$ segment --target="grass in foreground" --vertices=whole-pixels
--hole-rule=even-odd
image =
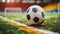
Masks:
[[[5,21],[0,18],[0,34],[28,34],[26,32],[15,27],[7,23],[7,21]]]
[[[54,32],[59,32],[60,33],[60,14],[59,17],[52,17],[45,20],[45,22],[43,24],[46,24],[46,26],[43,27],[40,27],[40,29],[46,29],[46,30],[54,31]],[[5,15],[3,14],[2,16],[9,18],[9,19],[12,19],[18,22],[24,23],[23,24],[27,24],[27,21],[25,15],[26,15],[26,13],[18,14],[17,16],[16,14],[7,14],[7,15]],[[51,14],[50,13],[49,14],[47,13],[47,16],[58,16],[58,14],[52,13]],[[11,27],[11,26],[6,26],[8,29],[7,31],[9,30],[11,30],[9,27]],[[4,29],[5,28],[5,25],[4,26],[3,25],[1,27],[3,27],[4,30],[3,31],[5,30],[6,31],[6,29]],[[12,28],[13,31],[13,33],[14,31],[17,32],[17,31],[13,30],[17,28]],[[5,22],[3,21],[0,23]],[[22,31],[25,34],[24,31]],[[22,34],[20,31],[19,31]],[[4,23],[3,24],[4,24]],[[6,23],[5,23],[6,24]],[[9,25],[9,24],[8,24]],[[18,30],[18,29],[17,29]]]

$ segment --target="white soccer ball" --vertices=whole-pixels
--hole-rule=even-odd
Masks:
[[[41,7],[37,5],[32,5],[34,6],[30,6],[27,10],[27,14],[26,17],[29,24],[32,25],[30,24],[35,25],[40,25],[44,22],[45,18],[44,20],[45,16],[45,12]]]

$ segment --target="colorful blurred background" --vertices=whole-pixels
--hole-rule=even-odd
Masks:
[[[23,12],[26,11],[27,8],[32,5],[39,5],[45,9],[43,10],[58,10],[58,1],[60,0],[0,0],[0,12],[4,12],[5,10],[5,8],[11,7],[16,8],[16,7],[21,9]]]

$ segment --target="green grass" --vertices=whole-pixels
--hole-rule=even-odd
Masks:
[[[46,16],[50,16],[50,18],[46,18],[45,22],[43,24],[47,26],[39,27],[40,29],[44,29],[56,32],[59,32],[60,34],[60,14],[56,13],[46,13]],[[13,14],[8,14],[4,15],[6,14],[2,14],[3,17],[7,17],[8,18],[16,21],[24,24],[28,24],[27,21],[26,17],[26,13],[16,13],[18,14],[15,13]],[[53,16],[53,17],[52,18],[52,16]]]
[[[26,13],[15,13],[11,14],[12,13],[8,14],[2,14],[1,16],[8,18],[12,20],[14,20],[20,22],[24,24],[27,24]]]
[[[44,23],[43,23],[45,26],[39,28],[49,30],[51,31],[58,32],[60,33],[60,14],[50,14],[47,16],[55,16],[57,17],[53,17],[46,19]]]
[[[0,18],[0,34],[27,34],[25,31],[21,30],[20,30],[17,28],[7,23],[8,22]]]

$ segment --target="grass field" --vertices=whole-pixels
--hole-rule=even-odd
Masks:
[[[45,22],[43,24],[47,26],[38,27],[41,29],[44,29],[56,32],[59,32],[60,34],[60,14],[56,13],[46,13]],[[23,13],[19,13],[7,14],[0,14],[1,16],[6,17],[12,20],[14,20],[21,23],[25,24],[29,24],[27,23],[26,14],[26,13],[25,12]],[[23,30],[22,32],[24,32]],[[0,21],[1,21],[1,20],[0,19]],[[0,22],[0,24],[1,24],[1,23]],[[4,23],[3,22],[3,24],[4,24]],[[18,34],[18,33],[17,32],[17,34]]]

